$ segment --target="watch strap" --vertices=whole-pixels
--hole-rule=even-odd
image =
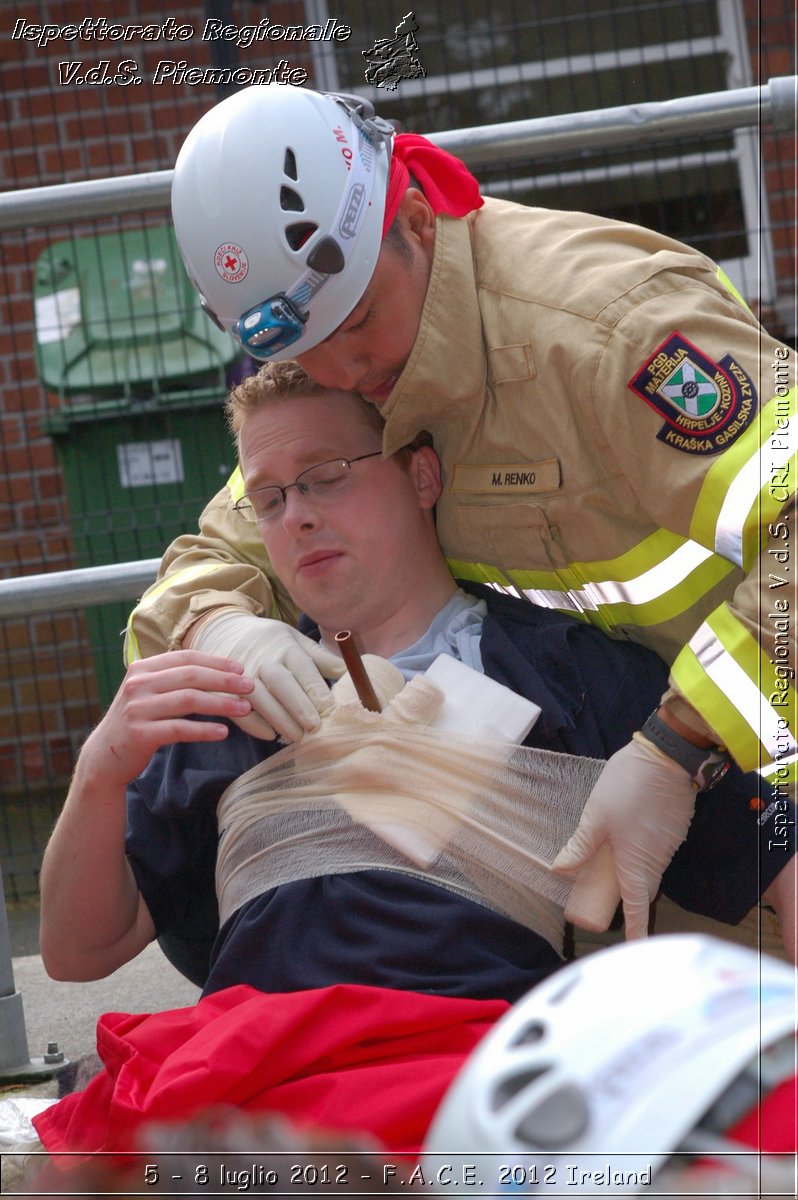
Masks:
[[[680,735],[662,720],[656,711],[648,717],[641,730],[642,735],[658,749],[685,769],[691,777],[697,789],[703,790],[713,785],[724,774],[730,763],[730,756],[724,747],[700,747]]]

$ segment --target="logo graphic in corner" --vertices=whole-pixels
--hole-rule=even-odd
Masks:
[[[383,87],[391,91],[395,90],[401,80],[425,78],[427,73],[418,56],[418,44],[415,37],[420,28],[413,11],[406,14],[395,28],[395,37],[377,39],[372,47],[361,52],[363,56],[369,64],[365,72],[365,81],[375,87]]]
[[[216,270],[220,277],[228,283],[239,283],[246,277],[248,270],[248,259],[242,248],[234,243],[223,243],[216,250],[214,260]]]
[[[666,420],[657,435],[658,439],[683,452],[701,455],[718,453],[736,439],[750,423],[756,411],[756,393],[751,379],[731,355],[727,355],[717,364],[678,333],[674,332],[655,352],[627,385]]]

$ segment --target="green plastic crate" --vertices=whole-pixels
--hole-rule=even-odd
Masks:
[[[163,226],[58,242],[46,248],[37,262],[34,291],[37,366],[43,386],[60,397],[116,398],[143,395],[169,400],[171,391],[224,385],[225,375],[240,353],[231,337],[217,328],[204,312],[182,264],[171,227]]]
[[[240,370],[236,344],[205,316],[182,266],[170,227],[55,243],[38,259],[35,288],[37,364],[43,386],[59,398],[44,427],[53,439],[64,478],[77,564],[84,567],[160,556],[175,536],[196,528],[199,512],[229,476],[236,462],[235,451],[222,414],[230,376]],[[115,603],[85,610],[100,700],[107,707],[123,675],[121,636],[131,604]]]

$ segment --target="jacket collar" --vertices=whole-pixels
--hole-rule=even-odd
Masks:
[[[444,216],[436,217],[436,237],[430,278],[417,336],[410,358],[382,409],[386,422],[383,442],[385,454],[392,454],[413,439],[419,431],[426,429],[432,412],[436,431],[448,421],[463,421],[465,411],[479,411],[484,392],[486,368],[481,317],[479,309],[470,235],[473,215],[468,218],[457,219]],[[480,405],[471,403],[479,398]]]

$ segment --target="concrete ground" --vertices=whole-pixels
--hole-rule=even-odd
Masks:
[[[98,1017],[105,1011],[150,1012],[194,1004],[199,994],[198,989],[175,970],[155,943],[149,946],[137,959],[121,968],[106,979],[87,983],[64,983],[54,981],[47,976],[38,952],[38,903],[20,902],[8,905],[8,921],[15,989],[21,995],[29,1054],[34,1063],[44,1057],[50,1042],[57,1042],[59,1051],[72,1062],[95,1052],[95,1030]],[[57,1095],[57,1081],[40,1079],[33,1083],[18,1083],[2,1079],[2,1060],[3,1030],[0,1026],[0,1097],[11,1088],[16,1094]]]
[[[20,1030],[18,1000],[0,1007],[0,1158],[0,1194],[23,1189],[22,1194],[40,1195],[35,1175],[41,1165],[41,1156],[35,1152],[29,1157],[31,1130],[28,1122],[33,1109],[25,1103],[58,1098],[63,1083],[70,1091],[76,1084],[77,1063],[95,1055],[97,1018],[106,1011],[148,1012],[193,1005],[200,992],[174,969],[156,944],[104,980],[85,983],[61,983],[48,978],[38,952],[38,905],[35,901],[11,903],[8,907],[8,939],[4,939],[2,971],[3,987],[9,987],[7,942],[10,938],[14,992],[21,998],[24,1033]],[[55,1044],[65,1060],[62,1077],[58,1068],[51,1074],[44,1058]],[[96,1067],[86,1064],[77,1079],[78,1086],[85,1086]],[[25,1040],[32,1067],[31,1073],[17,1067],[24,1055]],[[24,1121],[17,1115],[24,1111]]]
[[[173,968],[156,944],[152,944],[136,959],[103,980],[86,983],[64,983],[50,980],[38,955],[15,958],[13,964],[15,984],[22,997],[29,1053],[33,1059],[43,1056],[50,1042],[55,1041],[66,1057],[72,1061],[95,1051],[95,1029],[98,1016],[106,1011],[151,1012],[194,1004],[200,991]]]

